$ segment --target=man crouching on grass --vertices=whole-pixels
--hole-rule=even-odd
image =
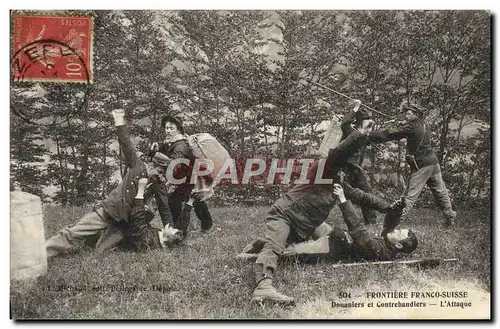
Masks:
[[[159,153],[155,154],[152,160],[153,165],[143,161],[136,153],[125,123],[125,113],[123,109],[112,111],[118,137],[128,170],[121,182],[109,195],[100,208],[95,209],[85,215],[72,227],[62,229],[58,234],[46,241],[47,256],[51,257],[78,246],[88,238],[98,237],[95,247],[96,251],[102,251],[116,245],[125,238],[125,243],[137,250],[142,250],[146,248],[158,248],[179,240],[183,237],[181,232],[166,226],[164,230],[160,230],[150,227],[149,223],[154,217],[151,208],[146,205],[150,199],[147,186],[149,180],[157,179],[159,175],[163,175],[169,162],[167,157]]]

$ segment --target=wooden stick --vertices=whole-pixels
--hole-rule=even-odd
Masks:
[[[333,92],[337,94],[347,98],[351,100],[355,100],[354,99],[344,94],[325,86],[318,83],[311,81],[307,81],[310,83],[317,86],[322,88]],[[363,103],[361,103],[361,105],[376,113],[385,117],[389,117],[388,115],[374,109],[368,106]]]

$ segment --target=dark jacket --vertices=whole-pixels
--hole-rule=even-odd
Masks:
[[[148,177],[146,167],[142,160],[137,156],[126,126],[125,125],[116,127],[119,142],[121,146],[124,157],[128,170],[120,183],[108,196],[102,203],[103,208],[115,221],[119,222],[123,221],[128,222],[134,204],[134,200],[137,193],[137,186],[139,179]]]
[[[179,139],[171,143],[167,142],[161,142],[159,145],[159,151],[167,156],[172,159],[182,158],[193,159],[194,161],[194,156],[192,152],[186,139],[184,137],[183,139]]]
[[[375,143],[385,142],[393,140],[407,139],[407,155],[413,155],[419,168],[422,168],[428,166],[433,165],[438,163],[438,159],[431,145],[431,132],[427,124],[425,127],[425,135],[424,132],[424,124],[422,120],[416,119],[402,126],[392,129],[383,130],[370,132],[369,136],[369,140]]]
[[[393,259],[395,255],[395,250],[388,244],[382,236],[375,236],[369,232],[361,217],[357,214],[355,209],[351,202],[349,201],[339,204],[344,220],[348,228],[348,233],[353,242],[350,244],[348,253],[350,259],[357,260],[385,261]],[[332,240],[336,240],[334,236]]]
[[[181,179],[186,177],[186,182],[180,185],[189,185],[193,168],[195,158],[191,149],[186,139],[180,139],[171,143],[167,143],[163,142],[159,144],[159,151],[167,156],[172,160],[182,158],[188,159],[190,163],[189,165],[183,164],[178,164],[173,170],[173,177],[177,179]]]
[[[341,129],[343,134],[341,140],[341,141],[348,137],[352,132],[357,131],[351,126],[356,120],[356,112],[351,111],[346,115],[345,115],[341,122]],[[357,144],[357,149],[347,160],[347,162],[356,166],[362,166],[361,155],[363,153],[366,146],[367,141]]]
[[[306,239],[311,236],[317,226],[324,222],[335,204],[335,200],[333,194],[333,183],[339,182],[338,175],[338,171],[342,168],[353,153],[357,151],[359,143],[364,143],[365,137],[356,131],[351,134],[335,148],[330,150],[324,166],[323,179],[332,179],[332,184],[315,184],[316,175],[319,164],[317,161],[309,170],[306,178],[310,180],[309,184],[296,185],[274,203],[273,207],[277,208],[278,212],[282,213],[289,224],[301,238]]]
[[[136,199],[129,219],[129,226],[124,232],[124,246],[135,251],[146,251],[152,249],[156,249],[163,248],[159,238],[160,229],[152,227],[150,223],[154,217],[154,214],[150,206],[145,204],[143,199]]]

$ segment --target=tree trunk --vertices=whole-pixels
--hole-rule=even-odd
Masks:
[[[107,155],[107,141],[103,143],[103,156],[102,160],[103,168],[103,185],[101,193],[101,198],[104,200],[107,194],[107,189],[109,185],[109,179],[110,179],[106,165]]]
[[[401,181],[402,172],[401,174],[401,167],[402,153],[402,149],[401,144],[398,140],[398,154],[397,159],[398,157],[397,166],[397,171],[396,169],[397,175],[397,181],[399,185]]]
[[[466,195],[464,196],[470,196],[471,193],[474,186],[474,177],[475,169],[476,168],[472,167],[469,172],[468,179],[468,186],[466,191]]]
[[[449,118],[447,118],[443,116],[443,121],[441,130],[440,143],[438,155],[438,160],[440,164],[443,169],[445,168],[444,155],[447,145],[447,137],[449,129]]]

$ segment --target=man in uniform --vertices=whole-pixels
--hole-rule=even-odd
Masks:
[[[405,211],[404,216],[411,210],[425,185],[429,186],[439,206],[443,212],[446,226],[451,226],[455,223],[456,213],[452,208],[451,201],[441,173],[441,168],[436,155],[431,145],[431,131],[427,125],[423,122],[424,112],[419,106],[412,104],[406,104],[401,107],[405,113],[407,123],[397,128],[369,132],[369,140],[378,143],[394,140],[407,139],[407,153],[406,158],[411,170],[409,185],[405,198]]]

